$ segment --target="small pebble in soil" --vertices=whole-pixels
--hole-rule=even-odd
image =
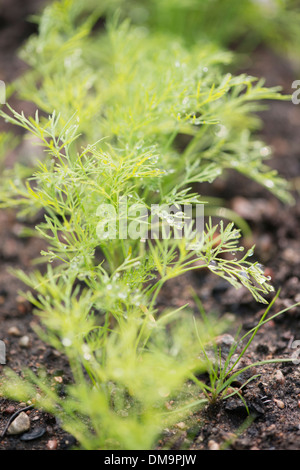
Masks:
[[[52,439],[48,441],[46,446],[48,450],[56,450],[58,446],[58,441],[56,439]]]
[[[226,359],[229,352],[235,342],[234,338],[229,334],[225,334],[218,336],[215,340],[216,346],[220,349],[222,358]],[[218,357],[216,359],[215,352],[212,353],[215,357],[215,359],[219,360]]]
[[[216,344],[221,347],[225,347],[230,348],[235,342],[234,337],[229,334],[225,334],[218,336],[216,339]]]
[[[7,434],[12,435],[20,434],[25,432],[29,430],[30,428],[30,419],[26,413],[25,412],[21,412],[14,420],[10,425],[7,431]]]
[[[275,373],[274,378],[275,376],[275,380],[278,384],[283,385],[285,381],[285,378],[281,370],[277,370]]]
[[[14,326],[13,326],[8,329],[8,333],[10,336],[14,336],[17,337],[21,336],[21,333],[18,327]]]
[[[11,414],[15,413],[16,409],[15,406],[11,405],[7,406],[5,409],[5,413],[13,415]]]
[[[216,441],[212,440],[209,440],[208,443],[208,449],[211,450],[220,450],[220,446],[219,445]]]
[[[32,419],[31,417],[32,421],[36,421],[40,420],[40,416],[39,415],[35,415],[37,416],[33,416]]]
[[[178,422],[175,426],[179,429],[183,430],[187,428],[186,424],[183,422]]]
[[[19,341],[19,346],[23,348],[29,348],[30,346],[30,340],[29,336],[25,335],[26,336],[22,336]]]
[[[274,399],[275,404],[279,407],[277,408],[284,409],[285,405],[283,401],[278,399]]]
[[[226,400],[225,407],[225,411],[230,412],[241,412],[246,411],[245,405],[244,404],[241,399],[234,398],[230,398]]]
[[[63,378],[60,376],[55,376],[54,379],[57,383],[62,383],[63,382]]]

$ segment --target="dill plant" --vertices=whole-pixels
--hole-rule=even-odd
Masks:
[[[105,216],[98,208],[107,203],[117,211],[122,197],[126,196],[130,206],[142,204],[146,207],[205,203],[205,196],[201,196],[192,188],[195,183],[212,182],[230,167],[260,183],[286,202],[291,201],[285,181],[266,165],[269,149],[253,135],[261,123],[255,115],[263,100],[284,99],[278,88],[266,88],[262,81],[246,75],[233,75],[225,71],[230,65],[233,56],[213,44],[187,45],[182,38],[161,30],[151,31],[120,19],[120,14],[108,15],[105,27],[97,31],[93,26],[108,4],[86,16],[87,2],[62,0],[48,6],[39,20],[39,34],[29,39],[21,54],[30,66],[30,70],[13,85],[21,98],[34,102],[40,111],[30,118],[8,107],[0,113],[5,120],[22,128],[37,138],[45,152],[35,168],[20,165],[2,173],[1,207],[16,207],[22,217],[29,217],[42,209],[45,218],[36,227],[36,235],[46,240],[49,248],[41,253],[43,261],[47,261],[46,272],[16,273],[31,289],[27,294],[41,321],[36,330],[40,337],[67,357],[72,377],[65,397],[61,397],[44,370],[36,374],[24,369],[22,379],[8,369],[1,393],[22,400],[28,400],[60,417],[63,427],[72,433],[84,449],[150,449],[168,419],[176,419],[176,413],[166,413],[165,402],[176,397],[191,376],[205,370],[205,361],[199,358],[199,334],[203,345],[221,328],[219,322],[208,329],[199,319],[195,329],[189,308],[158,313],[157,300],[162,287],[167,281],[194,269],[207,268],[236,287],[245,286],[257,301],[266,303],[265,297],[274,290],[258,263],[249,261],[253,248],[237,259],[226,255],[244,250],[240,243],[241,232],[231,223],[214,226],[209,219],[202,237],[189,250],[184,239],[169,238],[150,240],[146,244],[140,239],[100,239],[96,229]],[[160,209],[159,222],[175,227]]]

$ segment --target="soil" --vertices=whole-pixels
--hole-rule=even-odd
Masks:
[[[247,221],[252,230],[252,238],[242,240],[245,245],[256,243],[255,258],[266,267],[266,273],[271,276],[275,289],[281,289],[279,297],[271,312],[275,313],[300,301],[300,131],[300,107],[288,102],[271,102],[269,109],[261,113],[263,124],[260,134],[274,152],[270,165],[293,183],[295,204],[287,207],[268,192],[241,175],[231,172],[211,185],[202,185],[199,189],[201,193],[223,198],[225,207],[233,209]],[[293,362],[258,366],[238,379],[236,388],[254,375],[260,374],[243,388],[243,399],[249,410],[249,416],[242,400],[236,396],[209,406],[193,415],[187,423],[180,423],[173,429],[166,429],[156,448],[196,450],[218,449],[241,450],[300,450],[300,366]],[[14,212],[1,210],[0,215],[0,337],[7,345],[7,366],[18,372],[28,365],[34,372],[41,365],[46,366],[54,381],[64,381],[68,368],[64,358],[37,337],[32,328],[37,319],[32,312],[32,306],[18,293],[24,286],[8,271],[12,268],[19,268],[27,272],[31,267],[31,263],[45,246],[42,240],[20,237],[23,227],[33,223],[17,219]],[[242,334],[255,326],[264,311],[263,306],[256,303],[245,289],[236,290],[209,272],[200,271],[168,283],[158,302],[161,307],[168,306],[195,305],[189,289],[191,285],[202,300],[206,312],[213,312],[217,315],[230,314],[234,319],[233,336],[240,324]],[[43,1],[2,1],[0,12],[0,80],[11,81],[26,68],[16,53],[18,47],[35,28],[24,20],[28,14],[35,12]],[[300,340],[300,307],[295,307],[264,325],[259,331],[244,358],[244,363],[248,364],[267,359],[297,357],[297,349],[292,348],[294,341]],[[26,411],[31,421],[31,429],[41,428],[44,432],[41,437],[28,441],[6,434],[0,441],[0,450],[25,450],[70,449],[76,440],[62,430],[53,416],[33,408]],[[254,52],[246,72],[258,77],[266,77],[266,86],[281,85],[284,92],[290,94],[292,82],[299,77],[288,60],[262,46]],[[0,398],[0,436],[13,413],[28,405]],[[8,164],[18,156],[18,150],[8,155]],[[220,339],[226,349],[226,336]],[[32,105],[26,103],[27,111]]]

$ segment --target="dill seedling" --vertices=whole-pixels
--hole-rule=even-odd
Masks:
[[[202,391],[206,398],[207,402],[214,403],[218,400],[222,399],[226,399],[237,394],[241,399],[249,413],[247,405],[243,397],[242,392],[243,388],[251,381],[256,379],[259,375],[255,374],[248,379],[238,388],[232,388],[232,385],[241,374],[249,369],[272,363],[292,362],[290,358],[286,359],[278,358],[254,362],[246,366],[239,366],[242,360],[259,330],[263,325],[289,310],[291,307],[282,310],[268,317],[270,311],[279,295],[278,291],[264,312],[256,326],[248,331],[242,336],[237,335],[226,356],[226,360],[222,362],[221,353],[221,348],[214,344],[213,347],[214,351],[212,357],[206,348],[202,343],[200,335],[198,337],[203,357],[207,363],[207,371],[210,383],[206,384],[198,379],[195,375],[191,374],[190,378]],[[200,301],[194,295],[194,297],[203,316],[203,308]],[[300,305],[300,303],[296,303],[293,307]],[[196,330],[199,328],[195,325]]]

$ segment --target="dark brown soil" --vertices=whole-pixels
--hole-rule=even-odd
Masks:
[[[256,245],[255,257],[266,267],[276,289],[281,288],[280,295],[271,313],[277,312],[300,301],[300,207],[299,203],[300,153],[300,107],[288,102],[270,103],[270,109],[261,114],[264,124],[261,134],[275,152],[271,164],[294,185],[295,205],[287,208],[268,192],[240,175],[229,172],[226,178],[200,188],[201,193],[223,198],[226,206],[235,210],[247,220],[252,230],[252,240],[243,240],[246,245],[253,241]],[[243,402],[237,397],[207,407],[192,417],[192,424],[180,425],[171,430],[166,430],[159,443],[158,448],[201,450],[225,448],[233,450],[243,449],[278,450],[300,449],[300,367],[292,362],[257,367],[248,375],[240,378],[241,384],[253,374],[261,374],[243,389],[243,397],[250,411],[250,422]],[[30,269],[32,259],[36,258],[44,247],[43,242],[32,238],[20,238],[19,234],[26,222],[16,219],[14,212],[1,210],[0,218],[0,339],[5,341],[7,349],[7,365],[18,372],[24,367],[29,366],[35,371],[41,365],[46,366],[54,381],[63,381],[68,372],[64,358],[42,342],[34,333],[32,326],[37,320],[32,311],[32,306],[17,293],[23,287],[8,270],[12,268]],[[160,305],[183,305],[188,301],[194,306],[190,291],[191,285],[202,300],[207,313],[214,312],[218,315],[229,313],[234,316],[235,325],[242,325],[242,334],[256,325],[264,309],[243,289],[236,290],[208,272],[200,271],[168,284],[160,299]],[[17,57],[16,50],[25,38],[34,31],[34,27],[25,21],[25,17],[43,3],[38,1],[4,1],[0,8],[0,79],[8,81],[14,78],[26,67]],[[273,358],[290,358],[295,351],[291,348],[293,341],[300,340],[300,308],[296,307],[261,328],[245,357],[245,364]],[[26,442],[17,437],[5,435],[0,441],[0,450],[28,450],[67,449],[75,443],[73,437],[62,431],[54,417],[38,410],[32,409],[27,411],[31,419],[32,429],[41,428],[45,431],[42,437]],[[286,93],[291,93],[291,84],[297,78],[296,73],[285,59],[277,56],[269,50],[262,48],[254,54],[247,71],[255,76],[267,78],[266,85],[281,85]],[[4,429],[13,412],[28,405],[0,398],[0,434]],[[20,345],[20,338],[29,336],[29,344],[25,347]]]

